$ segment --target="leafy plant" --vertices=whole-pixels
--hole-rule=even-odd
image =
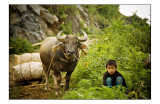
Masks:
[[[62,99],[127,99],[127,97],[125,93],[124,94],[124,90],[120,90],[119,88],[115,88],[115,87],[111,89],[112,88],[101,86],[103,87],[90,87],[89,89],[79,88],[79,89],[75,91],[71,91],[64,95]]]
[[[29,53],[34,51],[33,46],[32,48],[32,44],[28,43],[26,39],[23,39],[18,37],[16,38],[9,38],[9,46],[14,48],[12,49],[11,49],[9,53],[11,54],[15,53],[13,54],[20,54],[24,53],[29,52]]]
[[[107,28],[103,30],[105,34],[101,35],[101,36],[97,33],[99,41],[91,43],[93,44],[89,46],[88,55],[83,57],[79,62],[78,66],[76,68],[71,77],[71,82],[76,86],[71,86],[72,91],[64,95],[64,99],[68,98],[69,99],[123,99],[127,98],[127,97],[124,92],[121,92],[121,93],[114,89],[109,89],[106,87],[102,85],[103,75],[105,71],[106,73],[105,65],[107,60],[112,59],[116,60],[118,65],[118,70],[124,77],[126,81],[127,87],[127,91],[129,97],[134,90],[135,92],[131,98],[137,99],[143,99],[150,98],[151,86],[151,79],[150,81],[151,76],[150,71],[147,70],[143,68],[143,60],[145,57],[147,53],[142,52],[141,49],[135,42],[138,41],[138,38],[133,37],[132,34],[136,34],[136,29],[132,26],[124,23],[126,22],[124,21],[119,18],[120,19],[113,19],[112,21],[112,25]],[[141,82],[145,82],[140,88]],[[133,43],[129,40],[133,40],[135,41]],[[120,96],[116,96],[118,92]],[[104,38],[108,38],[105,41]],[[97,92],[97,88],[99,89]],[[131,32],[129,31],[132,30]]]
[[[67,22],[69,23],[63,24],[60,26],[60,30],[66,30],[64,32],[67,34],[72,34],[72,22],[70,21]]]

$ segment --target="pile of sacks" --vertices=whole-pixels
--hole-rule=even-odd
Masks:
[[[16,66],[13,66],[14,72],[13,78],[15,82],[27,81],[29,80],[38,79],[43,77],[43,69],[42,64],[40,58],[40,54],[38,53],[24,53],[26,54],[18,55],[13,55],[15,56],[15,60]]]

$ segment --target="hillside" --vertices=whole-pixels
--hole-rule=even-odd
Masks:
[[[81,35],[80,29],[83,29],[87,34],[90,40],[97,40],[92,42],[89,47],[87,56],[82,55],[82,56],[78,64],[71,77],[71,83],[69,92],[66,93],[59,96],[52,96],[53,92],[43,92],[41,84],[44,84],[44,81],[40,82],[36,87],[28,87],[11,83],[10,86],[10,99],[151,99],[151,63],[145,64],[145,60],[150,59],[151,49],[151,26],[146,23],[147,19],[142,19],[135,14],[131,17],[127,17],[123,15],[119,11],[119,5],[9,5],[9,47],[15,47],[10,50],[10,70],[12,70],[11,66],[13,66],[14,59],[12,55],[38,51],[39,47],[34,48],[31,44],[37,43],[43,41],[46,37],[55,36],[61,30],[65,29],[64,34],[74,34]],[[127,87],[120,90],[115,88],[111,89],[103,86],[103,75],[106,71],[105,66],[107,60],[112,59],[117,60],[118,70],[124,77],[126,81]],[[37,92],[41,92],[39,96],[33,95]],[[52,76],[49,81],[53,84]],[[24,88],[28,88],[26,92]],[[46,95],[43,98],[43,93]]]

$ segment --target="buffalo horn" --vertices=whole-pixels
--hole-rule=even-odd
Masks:
[[[87,34],[81,29],[80,29],[84,35],[84,37],[78,37],[79,42],[85,42],[88,38]]]
[[[66,36],[67,35],[61,36],[61,33],[65,30],[60,31],[57,35],[57,39],[62,42],[65,40]]]

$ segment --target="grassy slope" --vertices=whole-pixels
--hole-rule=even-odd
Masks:
[[[122,22],[119,18],[118,20],[114,20],[112,26],[111,26],[106,29],[105,28],[104,34],[98,36],[96,37],[100,40],[96,42],[95,42],[90,46],[88,51],[88,55],[82,57],[78,65],[72,75],[71,80],[72,83],[70,92],[64,95],[63,99],[126,99],[130,98],[135,99],[150,99],[150,87],[151,89],[150,76],[151,76],[150,71],[143,68],[143,61],[142,61],[145,56],[145,53],[141,52],[139,48],[130,44],[130,41],[132,34],[130,31],[133,27],[129,25],[123,25],[123,20]],[[105,87],[102,86],[103,75],[106,70],[105,67],[106,61],[110,59],[113,59],[117,61],[118,67],[118,71],[123,75],[126,80],[127,86],[127,91],[124,91],[128,94],[128,98],[127,95],[126,97],[124,92],[116,89],[109,89]]]

